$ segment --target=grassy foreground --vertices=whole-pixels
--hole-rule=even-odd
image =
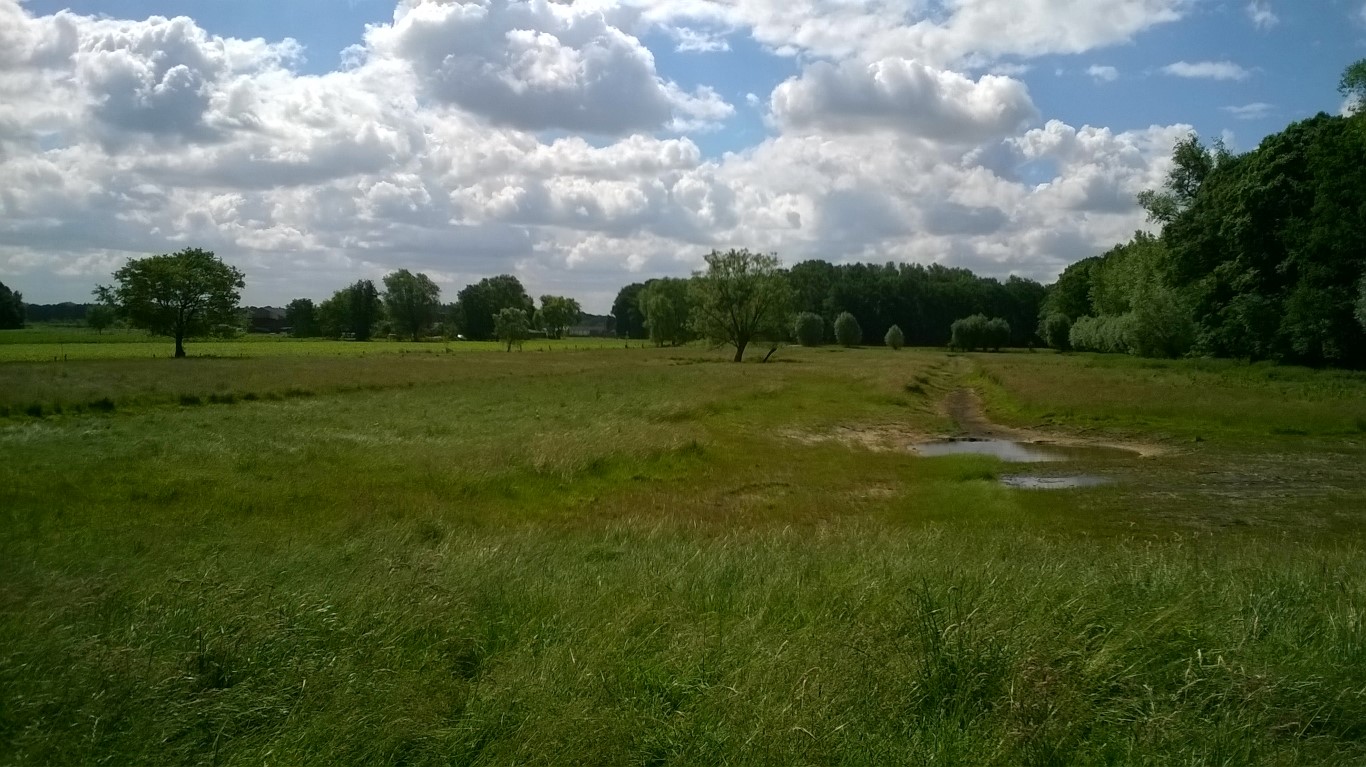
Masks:
[[[6,763],[799,764],[1353,764],[1366,760],[1366,577],[1362,565],[1366,376],[1183,361],[1159,369],[1116,357],[785,349],[770,365],[733,365],[707,350],[605,349],[563,353],[90,361],[0,364],[0,600],[0,760]],[[1104,487],[1057,493],[1009,490],[994,479],[1017,469],[983,457],[913,458],[907,442],[956,430],[939,403],[960,385],[980,390],[993,419],[1051,435],[1155,446],[1154,457],[1077,463],[1119,480]]]

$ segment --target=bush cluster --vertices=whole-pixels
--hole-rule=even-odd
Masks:
[[[1008,323],[1002,318],[988,318],[980,313],[954,321],[950,329],[950,348],[966,351],[979,350],[998,350],[1009,343],[1011,331]]]

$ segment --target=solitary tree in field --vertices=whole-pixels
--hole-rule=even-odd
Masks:
[[[87,309],[85,321],[87,326],[102,334],[103,330],[111,327],[115,319],[115,312],[114,308],[106,304],[94,304]]]
[[[383,277],[385,288],[384,302],[388,316],[399,334],[407,336],[413,341],[417,341],[420,334],[435,322],[440,304],[440,288],[423,273],[413,274],[404,268]]]
[[[117,315],[127,321],[128,325],[175,338],[175,358],[185,357],[184,338],[211,333],[220,327],[233,326],[239,321],[237,310],[244,277],[241,271],[220,261],[212,252],[196,248],[188,248],[179,252],[131,260],[114,273],[115,285],[98,287],[94,293],[100,301],[114,306]]]
[[[525,311],[514,307],[505,307],[498,312],[493,321],[496,337],[506,344],[506,349],[509,353],[515,343],[520,348],[521,344],[529,335],[529,322]]]
[[[0,329],[18,329],[24,327],[25,309],[21,294],[0,283]]]
[[[569,327],[579,321],[582,315],[582,311],[578,301],[568,297],[549,295],[542,295],[541,300],[542,307],[537,313],[541,326],[550,338],[559,339]]]
[[[784,334],[790,303],[790,290],[776,255],[751,253],[742,249],[723,253],[715,251],[705,256],[707,269],[696,274],[690,284],[691,317],[695,332],[717,345],[733,345],[736,350],[733,361],[741,363],[747,345],[761,337],[781,338]]]

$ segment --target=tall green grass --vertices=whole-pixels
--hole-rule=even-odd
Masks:
[[[1172,435],[1166,457],[1076,464],[1122,480],[1108,487],[1053,494],[1008,490],[993,478],[1014,468],[983,457],[915,459],[894,438],[953,431],[938,400],[957,385],[981,385],[995,414],[1011,418],[1048,397],[1031,380],[1075,382],[1052,393],[1052,405],[1103,414],[1083,386],[1126,376],[1067,356],[952,358],[933,352],[783,350],[771,364],[733,365],[702,349],[578,353],[88,362],[44,385],[27,365],[0,365],[0,390],[15,401],[112,399],[113,411],[12,416],[0,422],[0,758],[4,763],[803,764],[1349,764],[1366,760],[1366,597],[1360,512],[1347,501],[1366,492],[1360,441],[1327,433],[1303,437],[1232,428],[1201,444]],[[1143,402],[1165,408],[1166,388],[1133,384],[1128,415],[1100,428],[1082,416],[1050,427],[1116,438],[1143,432]],[[1333,407],[1310,374],[1281,395],[1313,415]]]
[[[1234,443],[1267,436],[1344,435],[1366,433],[1366,372],[1243,363],[1230,360],[1150,360],[1121,355],[1078,354],[1065,356],[1015,353],[971,357],[984,373],[974,381],[990,396],[995,414],[1019,423],[1036,422],[1075,426],[1126,429],[1184,437],[1226,437]]]

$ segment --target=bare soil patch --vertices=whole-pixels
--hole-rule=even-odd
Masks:
[[[1074,448],[1104,448],[1127,451],[1144,458],[1154,457],[1171,452],[1167,446],[1146,442],[1123,442],[1070,434],[1046,433],[1006,426],[992,422],[986,415],[980,395],[974,389],[960,388],[949,393],[941,403],[942,411],[957,425],[958,433],[949,437],[955,439],[986,440],[1007,440],[1026,444],[1045,445]]]

